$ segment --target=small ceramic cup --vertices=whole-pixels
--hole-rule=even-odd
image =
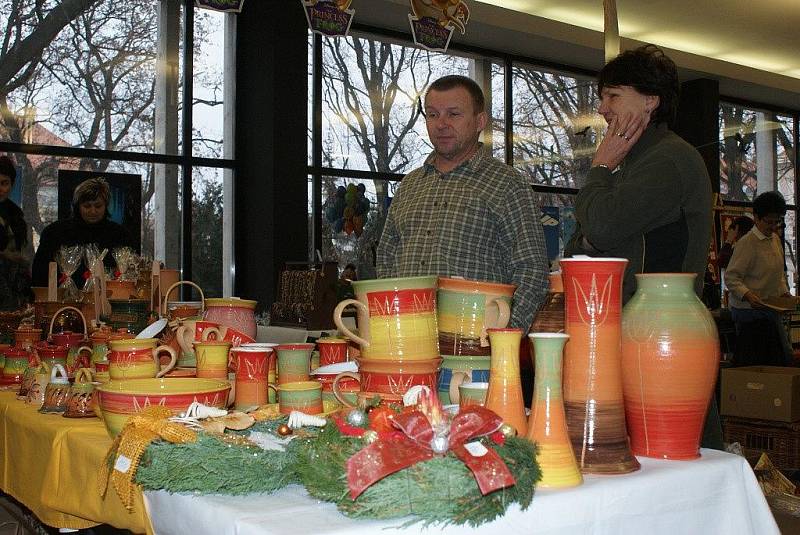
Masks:
[[[70,389],[66,405],[66,409],[63,416],[69,418],[78,418],[95,417],[92,400],[94,391],[94,385],[92,381],[92,373],[90,369],[86,368],[81,368],[76,372],[74,382]]]
[[[470,382],[466,383],[463,383],[458,386],[458,398],[452,401],[458,403],[460,407],[466,407],[472,405],[478,405],[483,406],[485,402],[489,383],[485,382]]]
[[[314,344],[310,343],[299,343],[297,344],[283,344],[275,346],[274,350],[277,356],[277,374],[278,384],[302,381],[308,381],[310,378],[310,368],[311,354],[314,348]]]
[[[111,380],[120,380],[146,378],[160,378],[176,366],[177,358],[176,352],[170,347],[164,345],[158,346],[158,339],[128,339],[124,340],[110,340],[110,350],[108,354],[109,366],[109,373]],[[162,351],[168,352],[171,358],[170,363],[161,370],[158,355]]]
[[[66,369],[61,364],[57,364],[52,367],[50,376],[50,380],[45,390],[43,406],[38,410],[43,413],[63,413],[66,409],[67,402],[69,395],[70,385]]]
[[[229,351],[231,347],[231,342],[203,341],[205,342],[194,342],[193,345],[196,358],[196,377],[203,378],[228,379],[228,367]]]
[[[319,366],[325,366],[339,363],[347,361],[348,340],[343,338],[324,337],[317,340],[319,351]]]
[[[277,389],[277,395],[280,413],[284,414],[288,414],[295,410],[308,414],[318,414],[323,412],[322,393],[322,385],[316,381],[300,381],[281,384],[276,387],[273,384],[268,387]]]

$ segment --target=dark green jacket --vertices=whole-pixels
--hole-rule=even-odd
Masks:
[[[697,274],[696,288],[700,294],[707,262],[712,218],[711,185],[705,164],[698,151],[662,124],[649,126],[615,173],[600,167],[592,168],[575,201],[577,230],[565,249],[565,256],[582,255],[628,258],[623,287],[623,302],[627,302],[636,290],[635,274],[645,272],[692,272]],[[592,248],[582,246],[584,236]]]

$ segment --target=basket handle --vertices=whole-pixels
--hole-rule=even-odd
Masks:
[[[172,284],[164,294],[164,299],[162,307],[162,316],[167,318],[167,306],[168,298],[170,294],[173,290],[181,285],[191,285],[199,292],[201,300],[201,316],[205,308],[205,299],[204,294],[202,290],[198,285],[191,281],[187,280],[183,280]]]
[[[56,311],[53,315],[50,324],[47,338],[49,339],[52,335],[52,331],[54,324],[55,320],[58,316],[58,315],[67,310],[72,310],[78,313],[82,319],[83,327],[83,333],[85,338],[87,334],[87,322],[85,317],[83,313],[77,308],[73,306],[64,306]]]

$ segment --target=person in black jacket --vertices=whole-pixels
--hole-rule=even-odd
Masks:
[[[134,247],[133,241],[125,228],[121,225],[111,220],[108,208],[111,198],[110,189],[107,182],[101,178],[91,178],[81,183],[75,190],[73,197],[73,214],[70,219],[57,221],[49,225],[43,230],[38,248],[35,255],[33,265],[33,285],[38,286],[46,286],[48,277],[48,263],[55,260],[57,253],[62,246],[97,244],[99,250],[109,249],[104,261],[106,268],[114,268],[115,264],[111,251],[119,247]],[[81,265],[72,276],[78,288],[82,288],[84,283],[84,274],[87,270],[84,257]]]
[[[29,268],[29,257],[25,255],[24,250],[28,240],[28,227],[25,221],[23,212],[9,197],[16,178],[16,170],[11,159],[6,156],[0,156],[0,310],[15,310],[23,307],[31,299]]]

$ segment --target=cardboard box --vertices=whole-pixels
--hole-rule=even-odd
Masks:
[[[800,421],[800,368],[765,366],[750,366],[746,367],[723,369],[721,375],[721,414],[725,415],[788,422]]]

